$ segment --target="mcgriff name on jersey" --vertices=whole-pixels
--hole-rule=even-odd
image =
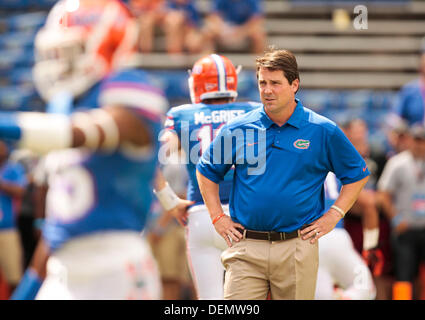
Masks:
[[[245,113],[245,111],[243,110],[216,110],[218,111],[213,111],[212,110],[211,115],[205,115],[205,113],[201,111],[202,112],[196,112],[194,115],[194,119],[195,125],[200,124],[221,123],[227,122]]]

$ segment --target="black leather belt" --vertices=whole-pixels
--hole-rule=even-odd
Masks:
[[[272,241],[282,241],[291,239],[299,237],[299,231],[308,226],[306,225],[299,230],[297,230],[290,232],[284,232],[268,231],[264,231],[246,230],[248,229],[243,230],[239,228],[236,229],[245,236],[244,237],[244,238],[251,239],[263,240]]]

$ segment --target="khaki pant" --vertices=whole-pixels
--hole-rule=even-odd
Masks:
[[[223,252],[221,258],[226,271],[224,289],[224,298],[231,300],[265,300],[270,289],[271,299],[306,300],[314,299],[318,266],[318,243],[311,244],[309,240],[303,240],[299,237],[285,241],[271,241],[248,239],[243,239],[239,242],[234,242],[232,246]]]
[[[165,280],[177,280],[186,283],[191,280],[189,268],[187,262],[187,253],[185,233],[185,229],[177,224],[172,224],[158,242],[151,241],[149,242],[154,256],[157,262],[161,276]]]
[[[14,229],[4,230],[0,231],[0,267],[9,284],[17,285],[21,279],[23,270],[23,252],[19,235],[18,231]]]

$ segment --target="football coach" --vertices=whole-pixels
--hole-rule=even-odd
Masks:
[[[226,241],[229,247],[223,252],[221,258],[226,271],[224,287],[224,299],[246,300],[265,299],[270,291],[271,299],[314,299],[318,265],[318,239],[331,231],[354,203],[368,179],[369,173],[366,163],[335,123],[305,107],[295,96],[300,84],[298,68],[295,56],[289,51],[272,48],[256,61],[257,79],[260,96],[263,106],[231,121],[223,127],[197,164],[197,178],[201,192],[216,230]],[[328,172],[334,172],[343,184],[339,197],[328,211],[324,213],[324,182]],[[219,183],[230,170],[234,171],[232,191],[230,201],[230,217],[224,214],[219,199]],[[254,163],[251,158],[259,154],[264,154],[264,162]]]

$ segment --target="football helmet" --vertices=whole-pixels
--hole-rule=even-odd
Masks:
[[[191,70],[189,70],[189,77],[188,81],[191,99],[192,103],[199,103],[209,99],[226,98],[237,98],[237,84],[238,80],[237,76],[238,72],[231,61],[226,57],[215,54],[211,54],[200,59],[196,62]]]
[[[49,13],[45,24],[36,35],[35,42],[35,64],[33,68],[33,76],[36,88],[44,100],[48,101],[56,94],[66,92],[75,98],[86,91],[110,72],[123,66],[137,50],[137,26],[127,7],[120,0],[61,0],[56,3]]]

